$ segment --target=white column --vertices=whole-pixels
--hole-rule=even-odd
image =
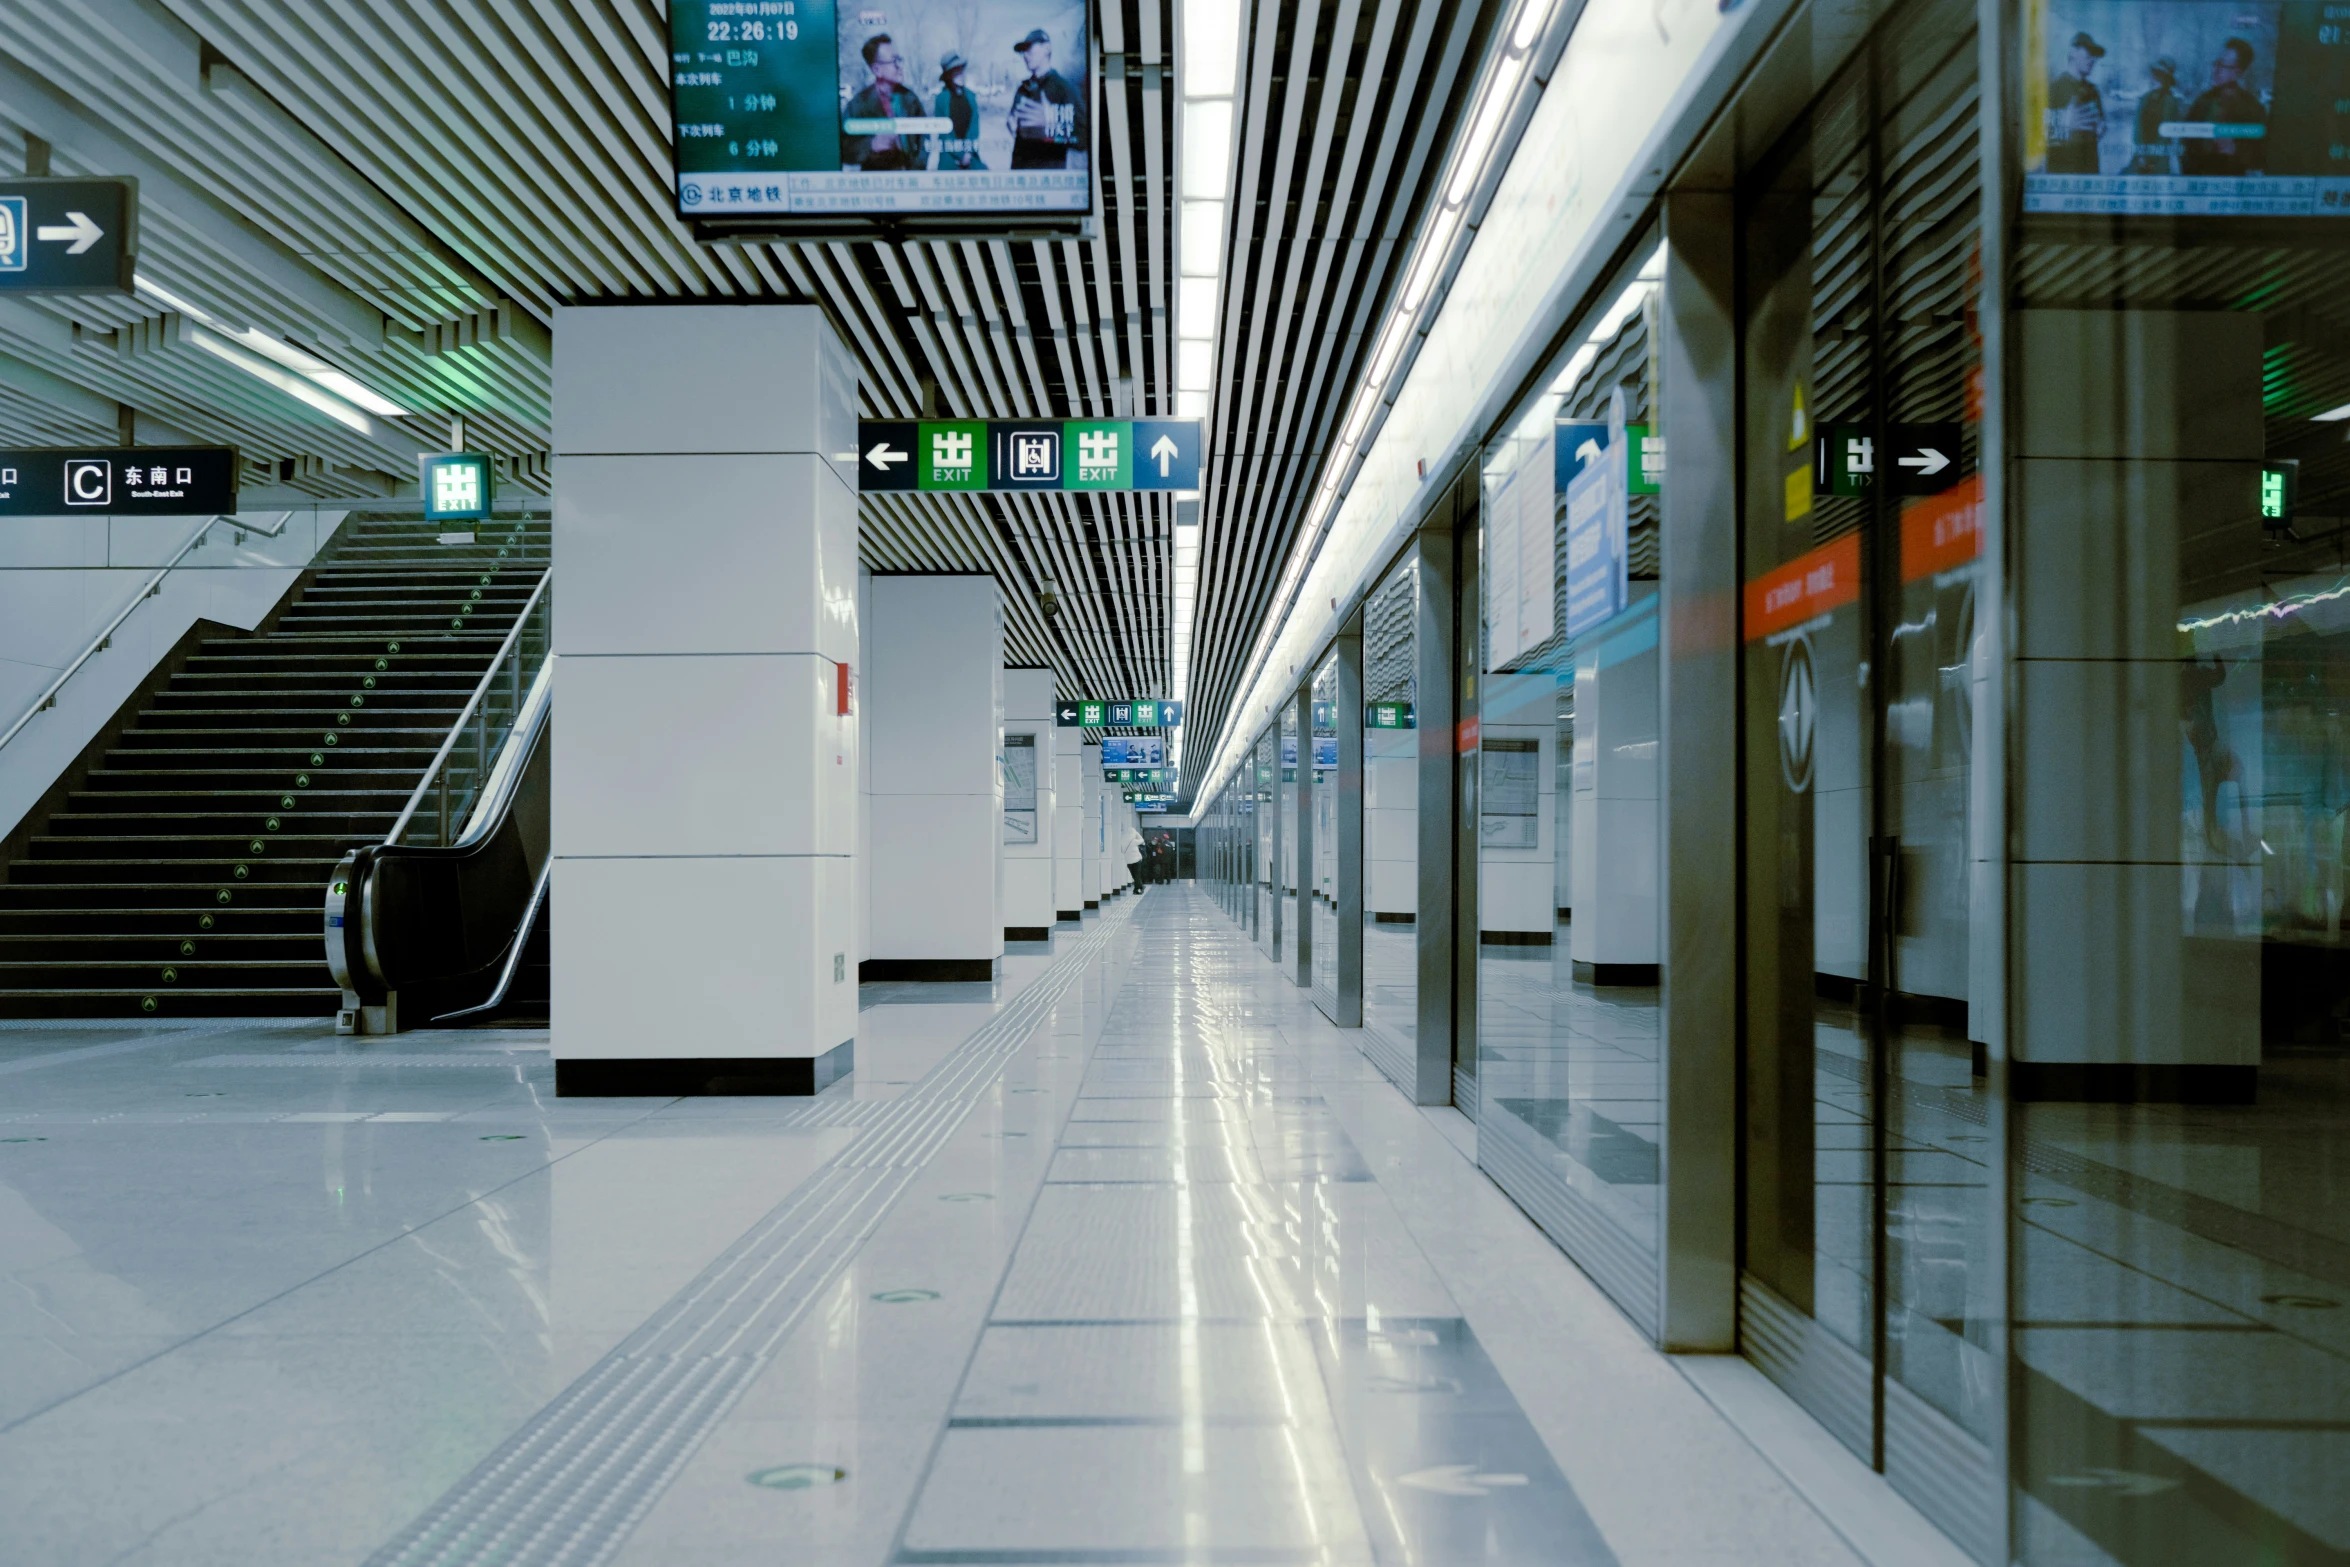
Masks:
[[[858,830],[854,884],[856,904],[856,944],[850,959],[851,974],[862,974],[862,965],[872,954],[871,747],[860,743],[858,751]],[[859,680],[870,667],[870,571],[860,563],[857,572],[859,647],[854,669]],[[857,722],[863,732],[863,693],[856,692]]]
[[[2293,844],[2271,839],[2298,818],[2266,800],[2295,786],[2262,774],[2268,714],[2260,635],[2228,637],[2226,616],[2245,612],[2265,544],[2255,507],[2263,445],[2264,336],[2258,315],[2226,311],[2035,310],[2019,313],[2022,403],[2015,441],[2016,639],[2010,918],[2015,921],[2010,1081],[2018,1099],[2251,1103],[2262,1064],[2262,938],[2279,868],[2294,864]],[[2179,627],[2203,621],[2188,658]],[[2184,580],[2216,596],[2182,603]]]
[[[1080,728],[1055,728],[1054,780],[1057,807],[1053,820],[1054,864],[1054,898],[1057,920],[1080,920],[1086,901],[1083,878],[1084,793],[1081,774],[1085,763]]]
[[[856,651],[855,364],[818,309],[783,306],[591,307],[557,310],[554,369],[556,650],[561,661],[551,803],[554,901],[563,911],[552,954],[552,1045],[560,1094],[811,1093],[851,1067],[857,1013],[852,855],[857,841],[857,725],[837,711],[841,669]]]
[[[1416,916],[1418,897],[1417,788],[1417,734],[1411,730],[1370,730],[1365,732],[1365,908],[1367,920],[1379,915]]]
[[[960,980],[992,978],[1004,949],[1002,824],[1003,792],[998,756],[1004,720],[1001,594],[992,576],[882,575],[870,579],[870,664],[864,688],[866,739],[872,757],[871,842],[872,949],[863,977],[878,979]]]
[[[1655,985],[1659,977],[1659,932],[1658,657],[1652,619],[1644,635],[1630,632],[1577,657],[1571,786],[1573,794],[1570,866],[1573,883],[1571,950],[1574,977],[1600,985]],[[1546,881],[1551,867],[1546,851],[1542,871]]]
[[[1049,669],[1013,669],[1004,673],[1006,755],[1012,755],[1014,738],[1024,736],[1029,740],[1026,761],[1034,770],[1037,803],[1030,823],[1017,822],[1009,801],[1004,813],[1004,906],[1002,920],[1006,940],[1049,940],[1056,917],[1054,880],[1056,735],[1054,724],[1055,674]]]
[[[1104,784],[1099,743],[1089,741],[1082,744],[1080,752],[1080,780],[1084,818],[1080,833],[1081,851],[1080,881],[1086,909],[1098,908],[1103,888],[1103,863],[1102,840]]]

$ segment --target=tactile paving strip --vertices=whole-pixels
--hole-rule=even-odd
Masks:
[[[446,1567],[496,1562],[502,1567],[590,1567],[613,1553],[757,1375],[808,1306],[837,1274],[1001,1070],[1139,905],[1137,901],[1105,917],[902,1097],[874,1103],[852,1122],[867,1129],[820,1172],[761,1220],[631,1336],[554,1400],[373,1557],[368,1567]]]

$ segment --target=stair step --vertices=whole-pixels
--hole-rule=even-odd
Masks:
[[[341,851],[325,857],[297,858],[254,856],[240,861],[218,856],[190,860],[69,858],[65,859],[21,859],[12,866],[8,889],[28,889],[41,886],[111,884],[129,886],[166,885],[176,882],[212,887],[238,888],[259,885],[297,885],[323,887],[341,856]],[[239,864],[246,866],[246,876],[233,875]]]
[[[196,932],[183,923],[181,930],[109,931],[23,934],[0,929],[0,975],[12,965],[67,962],[84,963],[177,964],[190,962],[257,961],[322,968],[319,921],[309,929],[278,932]]]
[[[0,885],[0,915],[13,910],[57,909],[114,910],[135,904],[142,909],[179,908],[194,914],[237,908],[276,910],[301,908],[320,918],[327,875],[324,871],[313,881],[215,883],[200,881],[60,881],[47,883],[15,880]],[[217,896],[222,889],[231,892],[231,901],[223,904]]]
[[[323,859],[330,864],[367,840],[363,833],[301,833],[283,829],[273,832],[248,826],[244,833],[141,835],[117,831],[103,835],[39,835],[29,840],[27,856],[18,865],[81,862],[139,863],[143,859],[160,866],[196,859],[228,863],[253,863],[265,858]]]
[[[11,992],[0,990],[0,1017],[15,1019],[76,1018],[331,1016],[340,1008],[341,992],[330,985],[323,988],[294,987],[210,990],[58,989]]]
[[[323,890],[306,900],[279,907],[257,907],[244,904],[171,907],[37,908],[0,907],[0,939],[148,938],[160,936],[175,942],[183,938],[261,936],[316,941],[323,930]]]

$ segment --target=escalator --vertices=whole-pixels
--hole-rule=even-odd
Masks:
[[[328,963],[344,995],[337,1025],[346,1033],[391,1033],[406,1028],[474,1025],[546,1016],[549,942],[549,781],[552,746],[552,657],[545,657],[525,688],[520,661],[512,666],[513,705],[493,759],[487,713],[468,708],[385,841],[347,853],[329,883],[324,912]],[[469,782],[454,759],[471,742],[478,764]],[[409,842],[412,825],[440,841]],[[452,815],[452,787],[461,813]]]

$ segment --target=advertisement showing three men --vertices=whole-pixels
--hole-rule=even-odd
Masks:
[[[840,167],[845,172],[1085,171],[1089,133],[1085,72],[1089,55],[1084,8],[986,2],[975,6],[840,11],[841,86]]]

